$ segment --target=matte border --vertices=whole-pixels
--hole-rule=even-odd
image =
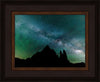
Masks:
[[[88,70],[88,12],[80,12],[82,11],[78,12],[66,12],[68,11],[64,12],[53,12],[47,11],[49,12],[12,12],[12,70]],[[15,15],[85,15],[85,65],[87,66],[83,67],[15,67]]]

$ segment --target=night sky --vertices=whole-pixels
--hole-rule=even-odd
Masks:
[[[29,58],[30,57],[37,52],[42,51],[45,46],[48,45],[49,45],[50,48],[55,50],[58,56],[59,56],[60,52],[61,49],[61,52],[64,48],[68,56],[68,60],[69,58],[70,62],[75,63],[85,62],[85,15],[15,15],[15,57],[23,59]]]

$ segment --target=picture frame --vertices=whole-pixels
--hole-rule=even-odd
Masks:
[[[99,82],[100,80],[100,66],[99,45],[100,47],[99,38],[99,34],[100,36],[99,29],[99,23],[100,19],[99,15],[100,13],[99,6],[99,2],[97,1],[64,1],[66,0],[60,1],[55,1],[57,0],[51,1],[32,1],[30,0],[26,1],[20,0],[22,1],[12,1],[8,0],[10,1],[1,1],[1,7],[2,9],[0,14],[2,22],[1,20],[0,24],[1,22],[0,30],[1,34],[1,38],[0,42],[1,44],[0,64],[0,81],[11,81],[16,82],[16,81],[20,82],[23,81],[27,82],[36,81],[41,82],[41,81],[45,82],[50,81],[58,81],[79,82]],[[88,70],[12,70],[12,32],[12,12],[34,12],[32,11],[39,12],[44,12],[42,11],[49,12],[51,11],[56,12],[61,12],[59,11],[66,12],[88,12]],[[75,3],[72,3],[73,2]]]
[[[88,12],[12,12],[12,70],[88,70]],[[85,58],[86,66],[84,67],[17,67],[16,69],[15,64],[15,15],[85,15],[85,46],[86,44],[85,49]]]

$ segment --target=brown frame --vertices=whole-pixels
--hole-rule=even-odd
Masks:
[[[39,82],[100,82],[100,31],[99,33],[100,29],[100,5],[99,0],[41,0],[19,0],[1,0],[0,9],[0,20],[1,18],[0,25],[0,64],[0,82],[34,82],[32,81]],[[88,70],[49,70],[12,70],[12,48],[12,18],[12,12],[26,12],[26,11],[30,12],[34,11],[39,12],[47,11],[45,12],[51,11],[55,12],[54,11],[58,12],[61,11],[66,12],[64,11],[73,12],[80,12],[78,11],[84,12],[88,12]]]
[[[88,70],[88,12],[53,12],[47,11],[49,12],[12,12],[12,70]],[[86,66],[84,67],[15,67],[15,19],[14,15],[85,15],[85,62]]]

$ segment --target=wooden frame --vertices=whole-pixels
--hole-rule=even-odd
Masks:
[[[11,81],[16,82],[16,81],[20,82],[23,81],[27,82],[32,81],[45,81],[43,82],[52,81],[56,81],[81,82],[99,82],[100,80],[100,55],[99,57],[100,51],[100,44],[99,39],[100,41],[99,34],[100,36],[99,30],[100,24],[100,15],[99,17],[100,12],[99,8],[100,6],[99,2],[94,0],[84,1],[72,1],[74,0],[68,1],[63,0],[55,1],[57,0],[45,1],[34,1],[28,0],[22,1],[24,0],[16,1],[18,0],[14,1],[9,0],[7,1],[3,0],[5,1],[1,1],[1,6],[0,10],[1,12],[0,14],[2,22],[1,20],[0,22],[1,26],[0,27],[1,38],[0,43],[1,47],[0,59],[0,80],[1,82],[4,81],[8,82]],[[37,12],[43,12],[43,11],[47,12],[51,11],[55,12],[81,12],[88,12],[88,27],[89,25],[88,32],[88,70],[67,70],[55,70],[57,71],[51,70],[21,70],[11,70],[12,68],[11,62],[12,62],[12,41],[12,20],[11,18],[12,14],[10,13],[15,12],[27,12],[25,11],[30,12],[34,11]],[[1,9],[2,7],[2,11]]]
[[[12,12],[12,70],[88,70],[88,12]],[[15,25],[15,20],[14,16],[17,15],[27,15],[25,14],[30,15],[35,15],[33,14],[38,15],[45,14],[46,15],[47,14],[52,15],[50,14],[57,15],[85,15],[85,46],[86,44],[85,48],[86,46],[85,50],[86,48],[85,53],[85,57],[86,67],[80,67],[82,68],[78,67],[80,68],[74,67],[20,67],[16,68],[14,67],[15,65],[14,61],[15,63],[15,43],[14,45],[15,39],[14,41],[15,37],[15,29],[14,31]]]

